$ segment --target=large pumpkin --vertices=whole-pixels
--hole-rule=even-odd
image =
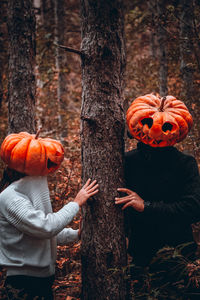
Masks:
[[[146,94],[148,95],[141,96],[135,99],[130,106],[127,112],[127,124],[131,135],[142,142],[149,145],[153,147],[162,147],[171,146],[178,142],[182,141],[186,136],[192,126],[193,122],[192,117],[184,103],[172,96],[167,96],[162,98],[158,95],[156,96],[152,94]]]
[[[52,173],[59,168],[60,165],[64,158],[64,151],[63,147],[60,142],[52,139],[46,138],[38,138],[38,133],[37,135],[33,135],[26,132],[21,132],[17,134],[11,134],[6,137],[3,142],[1,146],[1,152],[0,154],[2,159],[8,166],[10,168],[25,174],[30,175],[38,176],[39,175],[43,176]]]

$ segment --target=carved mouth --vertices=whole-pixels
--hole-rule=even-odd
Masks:
[[[47,168],[49,169],[57,167],[57,164],[53,162],[48,158],[47,163]]]

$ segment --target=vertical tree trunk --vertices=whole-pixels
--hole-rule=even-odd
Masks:
[[[6,82],[5,78],[7,78],[8,64],[8,50],[7,52],[8,46],[7,27],[6,21],[7,17],[7,2],[5,1],[0,1],[0,46],[0,109],[3,100],[5,83]]]
[[[150,50],[151,56],[155,59],[157,55],[156,35],[156,23],[155,25],[156,19],[156,13],[157,15],[156,6],[156,0],[149,0],[147,3],[149,11],[151,16],[151,20],[150,22],[151,26],[150,37]]]
[[[82,130],[81,134],[82,146],[83,182],[88,178],[97,179],[100,186],[100,191],[83,210],[84,230],[82,234],[82,299],[99,300],[104,299],[123,300],[126,296],[126,284],[123,269],[127,264],[123,218],[123,212],[115,206],[114,199],[117,195],[117,187],[124,186],[123,177],[124,126],[123,103],[123,79],[125,64],[123,10],[121,0],[106,1],[81,0],[82,31],[82,51],[84,55],[82,66],[83,85],[82,100]]]
[[[193,42],[193,19],[194,17],[192,1],[180,0],[180,71],[182,79],[182,87],[181,92],[182,90],[181,96],[184,101],[189,109],[193,117],[194,121],[194,126],[196,126],[195,112],[192,108],[192,104],[196,103],[194,92],[193,76],[195,69],[194,58],[192,48],[193,50],[192,40]],[[185,146],[185,150],[191,154],[196,156],[196,151],[198,148],[195,141],[197,137],[196,138],[193,129],[189,134],[190,139],[190,143],[194,145],[192,148],[189,144]],[[197,132],[200,131],[197,126]]]
[[[192,1],[182,0],[180,0],[180,12],[181,10],[180,19],[180,58],[181,62],[180,67],[181,75],[183,83],[182,88],[182,93],[183,97],[185,100],[187,105],[191,108],[191,106],[193,98],[193,75],[195,67],[193,62],[192,43],[192,38],[193,34],[192,30],[193,24],[193,10]]]
[[[60,116],[60,121],[59,121],[61,128],[63,128],[61,135],[62,135],[61,138],[67,136],[67,128],[66,123],[63,127],[64,123],[63,119],[63,113],[66,109],[67,101],[66,102],[67,86],[67,57],[66,52],[62,49],[58,47],[56,47],[56,58],[55,56],[56,63],[56,67],[58,74],[58,79],[57,96],[59,104]],[[56,44],[62,45],[66,45],[66,38],[65,34],[66,30],[66,0],[54,0],[55,4],[55,40]]]
[[[167,57],[167,39],[165,27],[166,26],[165,13],[165,5],[164,1],[158,0],[157,1],[157,37],[158,41],[159,61],[160,65],[159,72],[159,81],[160,91],[159,91],[161,96],[165,96],[168,94],[167,79],[168,72]]]
[[[8,98],[9,104],[9,132],[17,132],[22,131],[35,132],[35,78],[34,74],[35,60],[35,17],[33,11],[31,0],[8,0],[8,29],[10,45],[9,72]]]
[[[41,20],[46,33],[52,34],[52,24],[55,24],[52,22],[54,15],[54,5],[53,1],[55,0],[41,0]]]

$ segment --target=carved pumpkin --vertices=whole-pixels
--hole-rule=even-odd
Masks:
[[[171,146],[181,141],[185,138],[189,131],[192,126],[193,122],[192,117],[184,103],[172,96],[167,96],[162,98],[158,95],[148,94],[147,95],[141,96],[135,99],[130,106],[127,112],[127,124],[131,135],[142,142],[149,145],[153,147],[162,147]]]
[[[60,142],[52,139],[46,138],[38,138],[39,133],[35,135],[25,132],[21,132],[17,134],[11,134],[6,137],[3,142],[1,146],[1,158],[8,166],[10,168],[25,174],[30,175],[39,176],[39,175],[43,176],[52,173],[59,168],[60,165],[64,158],[64,151],[63,147]]]

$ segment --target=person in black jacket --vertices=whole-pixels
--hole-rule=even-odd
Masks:
[[[125,154],[125,174],[126,188],[118,188],[118,191],[126,194],[125,196],[115,198],[115,203],[125,209],[125,223],[127,230],[127,235],[129,240],[128,251],[133,258],[133,264],[140,266],[147,266],[158,250],[165,246],[176,246],[183,243],[192,242],[193,238],[191,224],[200,221],[200,183],[198,166],[194,157],[183,153],[173,146],[161,147],[153,147],[142,142],[138,142],[137,148]]]

